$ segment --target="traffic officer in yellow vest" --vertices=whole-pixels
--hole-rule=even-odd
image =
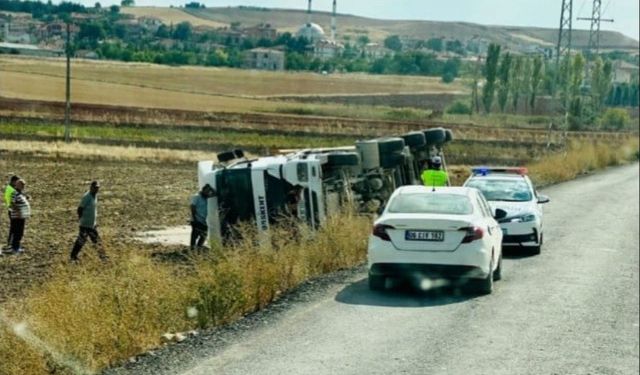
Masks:
[[[447,186],[449,181],[448,175],[446,171],[442,170],[442,159],[438,156],[434,156],[429,162],[428,168],[424,170],[421,176],[424,185],[428,187],[438,187]]]

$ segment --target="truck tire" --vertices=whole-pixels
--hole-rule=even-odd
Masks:
[[[396,153],[386,154],[382,154],[380,157],[380,164],[382,168],[387,169],[392,169],[397,167],[403,164],[405,160],[405,156],[397,151]]]
[[[245,156],[244,151],[241,149],[234,149],[233,152],[236,158],[244,158]]]
[[[328,154],[328,165],[336,167],[343,167],[360,166],[360,158],[358,153],[348,153],[334,153]]]
[[[423,146],[426,144],[426,140],[425,136],[423,132],[411,132],[402,136],[402,137],[405,142],[405,144],[411,148],[418,148]]]
[[[391,154],[403,151],[405,146],[405,141],[401,138],[393,137],[395,138],[382,138],[378,139],[378,146],[381,157],[386,154]]]
[[[426,139],[426,143],[430,145],[439,145],[445,143],[446,139],[446,131],[442,128],[435,128],[431,129],[427,129],[423,131],[424,134]]]
[[[217,154],[217,158],[219,162],[223,163],[236,159],[236,155],[235,155],[234,151],[225,151],[227,152],[222,152]]]
[[[453,131],[450,129],[446,129],[445,132],[445,142],[448,143],[454,140],[454,138]]]

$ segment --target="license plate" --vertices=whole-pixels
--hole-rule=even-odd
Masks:
[[[508,234],[508,230],[505,228],[501,228],[503,233],[503,235],[507,235]]]
[[[410,230],[405,232],[405,239],[408,241],[444,241],[444,231],[428,231]]]

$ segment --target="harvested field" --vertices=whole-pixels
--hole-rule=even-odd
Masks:
[[[222,23],[209,20],[200,17],[196,17],[178,8],[158,7],[142,7],[136,6],[134,7],[122,7],[120,12],[124,14],[129,14],[138,17],[152,17],[160,19],[165,25],[177,24],[183,22],[188,22],[197,27],[200,26],[204,26],[214,28],[228,26],[227,24]]]
[[[100,231],[109,252],[117,252],[121,249],[135,247],[142,251],[154,252],[158,247],[135,244],[130,238],[139,230],[184,224],[188,218],[188,198],[197,188],[194,175],[195,163],[146,163],[133,160],[117,161],[105,159],[98,162],[85,160],[81,157],[68,157],[54,152],[42,155],[18,153],[4,149],[5,141],[0,141],[0,168],[3,180],[10,173],[19,173],[27,182],[26,190],[32,199],[33,216],[27,224],[24,242],[26,253],[21,257],[7,256],[0,257],[0,302],[23,293],[28,286],[38,283],[46,277],[52,264],[66,262],[70,249],[77,234],[76,208],[81,195],[87,190],[89,180],[100,179],[102,184],[99,218]],[[4,245],[7,234],[7,219],[3,214],[0,220],[0,239]],[[87,254],[96,254],[89,243],[85,248]]]
[[[265,97],[291,95],[382,94],[417,93],[449,93],[454,94],[469,91],[464,85],[457,83],[444,85],[438,77],[420,77],[356,74],[341,74],[321,75],[312,73],[274,72],[220,68],[190,67],[172,67],[160,65],[136,63],[122,63],[110,61],[92,61],[74,60],[72,66],[72,77],[78,81],[102,82],[128,86],[195,94],[252,97]],[[27,73],[36,76],[61,78],[65,76],[65,62],[61,59],[33,59],[13,57],[0,57],[0,72]]]

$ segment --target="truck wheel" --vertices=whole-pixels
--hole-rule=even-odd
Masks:
[[[445,143],[446,139],[446,131],[442,128],[435,128],[431,129],[427,129],[423,131],[424,135],[425,135],[426,143],[430,145],[439,145]]]
[[[426,143],[426,141],[424,133],[420,132],[411,132],[402,136],[402,138],[405,142],[405,144],[411,148],[418,148],[424,146]]]
[[[405,160],[405,156],[400,153],[393,153],[391,154],[384,154],[380,156],[380,166],[385,169],[392,169],[397,167],[403,164]]]
[[[454,140],[454,138],[453,131],[450,129],[446,129],[445,132],[445,142],[448,143]]]
[[[403,151],[405,146],[405,141],[401,138],[382,138],[377,140],[378,142],[378,146],[380,155],[391,154]]]
[[[360,156],[356,153],[333,153],[328,155],[328,165],[336,167],[352,166],[356,166],[360,165]]]
[[[230,161],[236,159],[236,154],[233,152],[235,151],[225,151],[227,152],[222,152],[218,154],[217,153],[217,157],[218,161],[222,163]]]

